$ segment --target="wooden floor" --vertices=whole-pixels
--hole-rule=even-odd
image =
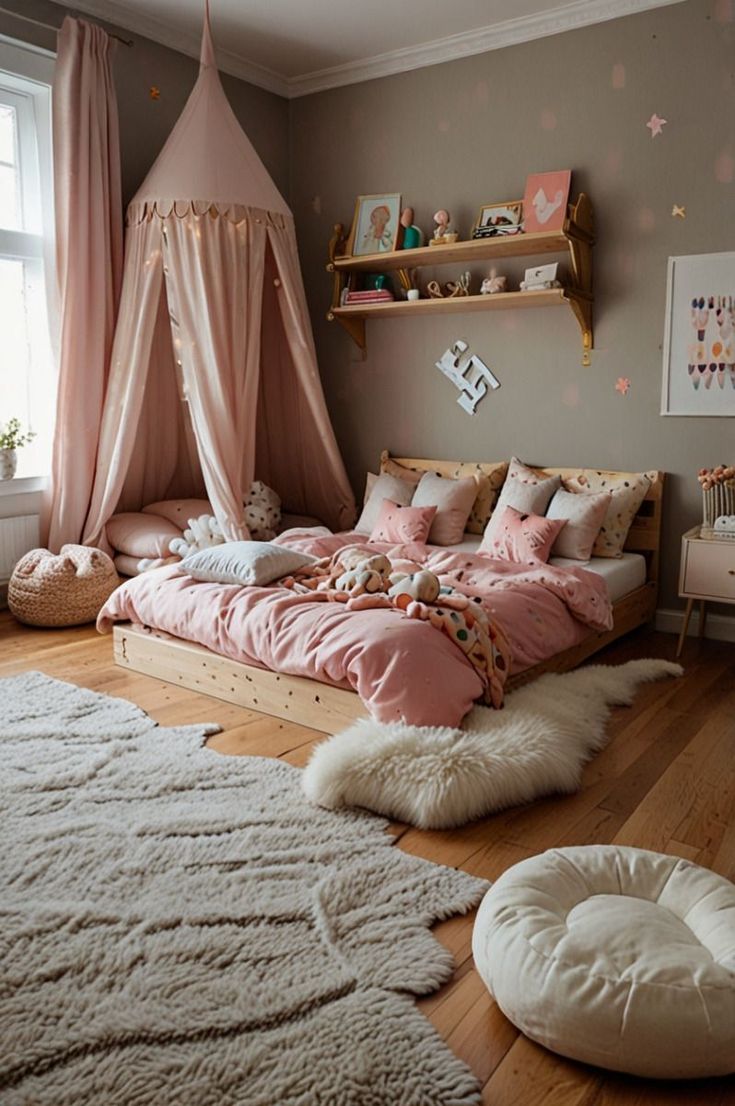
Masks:
[[[643,847],[685,857],[735,880],[735,645],[689,639],[682,659],[686,669],[684,679],[645,686],[632,708],[616,710],[610,725],[611,743],[586,769],[582,789],[575,796],[546,799],[449,832],[425,832],[402,826],[393,827],[401,849],[494,880],[511,864],[552,846],[610,842]],[[482,1081],[486,1106],[735,1106],[735,1079],[668,1085],[612,1075],[561,1059],[519,1035],[493,1003],[471,965],[472,915],[439,923],[434,932],[453,952],[458,965],[452,982],[418,1004],[457,1055],[463,1058]],[[88,688],[132,699],[163,725],[215,720],[224,731],[209,741],[220,753],[272,756],[301,767],[321,734],[114,667],[111,660],[111,639],[98,636],[92,628],[53,631],[21,629],[6,612],[0,612],[0,677],[33,668]],[[598,659],[613,664],[639,656],[674,657],[675,637],[640,631],[608,648]]]

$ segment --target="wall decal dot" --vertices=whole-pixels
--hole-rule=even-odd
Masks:
[[[616,175],[621,171],[623,163],[623,155],[622,148],[618,146],[609,148],[605,156],[604,164],[608,175]]]
[[[667,124],[667,120],[659,116],[654,112],[645,126],[650,130],[652,139],[663,133],[663,126]]]
[[[735,21],[735,5],[732,0],[716,0],[714,7],[714,17],[716,21],[722,24],[729,23]]]
[[[477,103],[481,105],[488,105],[490,96],[488,83],[484,80],[479,80],[476,84],[474,90],[474,97]]]
[[[437,128],[440,132],[445,133],[450,130],[450,123],[447,119],[443,118],[437,121]]]
[[[542,129],[548,131],[552,131],[556,129],[558,122],[556,114],[551,109],[544,109],[541,114],[541,118],[540,120]]]
[[[616,380],[615,389],[621,396],[627,396],[628,393],[631,387],[631,380],[626,377],[620,377]]]
[[[681,206],[674,203],[672,209],[672,217],[683,219],[687,218],[686,217],[686,210],[685,206]]]
[[[624,64],[619,62],[613,66],[612,73],[612,87],[616,90],[620,90],[624,88],[626,83],[626,72]]]
[[[715,164],[715,177],[718,182],[723,183],[731,183],[735,177],[735,160],[729,152],[725,150],[720,153],[717,158]]]
[[[149,95],[151,100],[158,100],[160,97],[160,89],[154,85],[149,88]]]
[[[650,231],[654,229],[656,222],[654,212],[649,208],[642,208],[638,214],[638,226],[641,231]]]

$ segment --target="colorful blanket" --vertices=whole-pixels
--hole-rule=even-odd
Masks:
[[[483,701],[499,710],[503,704],[504,685],[510,671],[511,653],[505,634],[484,609],[479,599],[470,597],[450,586],[442,586],[435,574],[427,572],[406,573],[405,568],[414,568],[413,563],[401,560],[391,561],[383,555],[367,557],[358,547],[348,548],[305,567],[297,573],[279,581],[281,586],[330,602],[339,602],[352,611],[392,608],[403,612],[406,617],[426,622],[443,634],[459,649],[478,674],[483,687]]]

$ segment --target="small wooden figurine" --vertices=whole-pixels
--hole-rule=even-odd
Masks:
[[[432,246],[456,243],[459,239],[458,233],[449,230],[451,215],[446,209],[440,209],[434,214],[433,218],[436,225],[434,231],[434,236],[429,243]]]
[[[424,235],[420,228],[413,223],[414,217],[414,210],[407,206],[403,211],[400,218],[400,223],[403,228],[403,236],[401,248],[406,249],[418,248],[424,244]]]

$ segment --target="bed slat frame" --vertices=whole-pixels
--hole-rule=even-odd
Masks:
[[[328,734],[339,732],[358,719],[369,716],[357,693],[305,678],[276,673],[226,658],[194,643],[130,623],[119,623],[113,627],[114,659],[117,665],[257,711]],[[613,605],[614,627],[608,632],[592,633],[577,645],[510,679],[508,687],[518,687],[545,672],[569,671],[610,642],[653,619],[657,602],[664,472],[648,472],[651,484],[629,533],[624,550],[645,555],[647,566],[646,582]],[[422,471],[431,471],[446,475],[456,470],[458,462],[394,457],[395,463]],[[576,468],[536,468],[538,474],[571,477],[584,470]],[[633,474],[595,469],[616,478]]]

